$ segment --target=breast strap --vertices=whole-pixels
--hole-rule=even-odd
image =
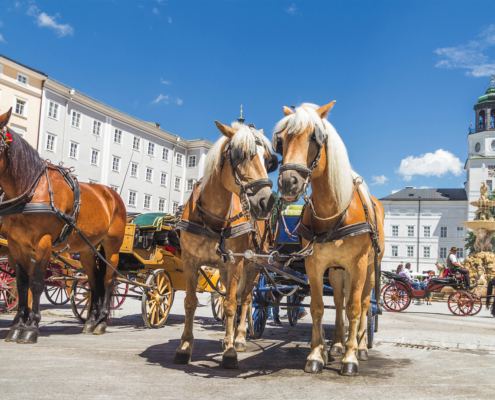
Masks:
[[[208,229],[201,225],[187,220],[181,219],[177,225],[177,229],[202,237],[212,239],[218,240],[222,238],[222,235],[226,239],[234,238],[248,233],[254,231],[254,227],[248,222],[242,222],[238,224],[230,226],[224,229],[214,229],[210,227]]]
[[[318,243],[332,242],[354,236],[373,231],[372,226],[367,222],[361,222],[339,228],[332,232],[331,231],[319,232],[313,232],[308,228],[300,221],[295,229],[295,233],[305,239],[309,241],[316,239],[315,242]]]

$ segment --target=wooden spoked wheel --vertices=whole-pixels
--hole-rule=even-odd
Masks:
[[[225,296],[223,296],[216,292],[212,292],[214,293],[211,293],[211,302],[212,312],[215,320],[217,321],[221,321],[223,320],[224,312],[224,304]],[[220,281],[218,281],[216,287],[221,293],[223,290],[223,286]]]
[[[399,312],[404,310],[410,305],[411,299],[406,288],[402,284],[396,283],[390,283],[385,286],[382,290],[383,307],[388,311],[393,312]]]
[[[473,296],[474,299],[473,308],[470,314],[471,315],[473,316],[478,314],[481,311],[482,307],[482,301],[480,297],[478,296]]]
[[[16,280],[13,270],[9,266],[8,262],[1,262],[0,265],[0,312],[4,312],[9,310],[16,306],[18,302],[18,294]]]
[[[264,331],[268,317],[268,292],[261,291],[261,289],[265,288],[267,284],[267,280],[264,275],[260,275],[258,282],[253,292],[252,300],[248,309],[248,330],[250,335],[253,339],[257,339],[261,337]]]
[[[116,309],[120,307],[124,302],[126,298],[125,295],[128,294],[129,289],[129,285],[128,283],[116,281],[114,289],[112,296],[111,307],[110,305],[111,309]],[[129,276],[126,277],[129,279]]]
[[[449,310],[456,316],[463,316],[470,315],[473,309],[474,304],[474,300],[471,294],[464,292],[454,292],[449,296],[448,303]]]
[[[145,325],[149,328],[159,328],[164,325],[169,315],[174,298],[174,294],[172,282],[170,275],[165,271],[161,269],[153,271],[146,281],[147,285],[152,286],[148,289],[144,289],[142,300],[142,315]]]
[[[85,323],[87,320],[89,315],[91,303],[91,293],[88,282],[87,280],[75,280],[72,284],[70,297],[71,305],[72,310],[74,315],[80,322]]]
[[[45,286],[44,292],[46,297],[51,304],[56,305],[64,305],[69,302],[70,298],[64,283],[64,286]]]
[[[289,296],[288,301],[291,305],[287,307],[287,313],[289,324],[292,326],[296,326],[301,308],[300,305],[302,301],[302,296],[301,296],[297,294],[292,294],[294,295]]]

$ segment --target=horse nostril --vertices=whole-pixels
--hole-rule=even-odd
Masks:
[[[264,199],[261,199],[259,204],[261,212],[262,211],[266,211],[267,209],[267,200],[263,198]]]
[[[296,177],[294,176],[292,176],[291,179],[291,184],[294,185],[292,186],[297,185],[298,181]]]

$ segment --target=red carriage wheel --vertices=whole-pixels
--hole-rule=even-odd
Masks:
[[[116,281],[115,287],[112,296],[111,309],[116,309],[120,307],[124,302],[126,298],[125,295],[128,293],[129,289],[129,285],[128,283]],[[129,276],[126,276],[127,279],[129,279]]]
[[[449,310],[455,315],[460,316],[464,316],[468,315],[472,312],[474,304],[474,299],[470,293],[464,292],[454,292],[449,296],[448,303]]]
[[[393,312],[399,312],[404,310],[410,305],[411,299],[405,286],[399,283],[390,283],[385,286],[382,290],[383,307],[388,311]]]
[[[482,302],[481,297],[477,296],[473,296],[474,299],[473,308],[470,314],[471,315],[473,316],[478,314],[481,311],[482,307]]]
[[[9,310],[16,306],[18,300],[18,296],[16,280],[13,270],[9,266],[8,262],[0,262],[0,312],[4,312]]]

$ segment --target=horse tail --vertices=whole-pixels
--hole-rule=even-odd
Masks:
[[[489,281],[487,291],[486,308],[488,309],[490,305],[491,301],[491,297],[489,297],[493,294],[493,290],[495,285],[495,278],[494,278]],[[494,311],[495,302],[493,307],[492,305],[492,315]]]

